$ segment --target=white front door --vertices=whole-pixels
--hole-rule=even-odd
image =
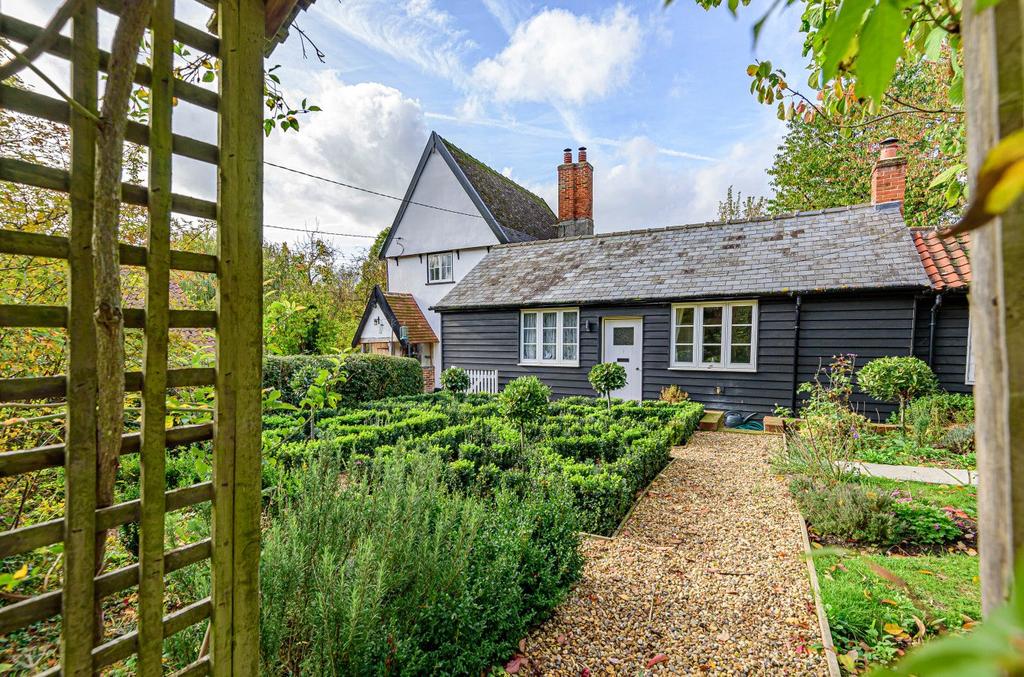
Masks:
[[[643,326],[642,318],[627,318],[625,319],[605,319],[603,333],[603,362],[614,362],[622,365],[626,369],[627,383],[623,388],[612,392],[612,396],[624,399],[642,400],[642,365],[643,349],[642,330]]]

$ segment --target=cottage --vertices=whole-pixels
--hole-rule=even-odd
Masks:
[[[501,386],[517,376],[534,373],[547,383],[555,395],[593,394],[586,375],[596,362],[615,361],[627,367],[628,381],[617,397],[655,399],[664,387],[675,384],[709,407],[768,414],[777,406],[800,407],[797,386],[838,353],[855,353],[859,364],[884,355],[915,355],[931,364],[947,391],[969,392],[974,378],[969,348],[967,293],[970,276],[966,239],[942,239],[934,229],[908,229],[901,214],[907,167],[896,140],[886,140],[872,173],[872,203],[741,221],[703,223],[610,233],[594,233],[592,168],[582,148],[575,163],[568,149],[559,168],[559,215],[525,237],[478,245],[471,260],[443,291],[430,297],[410,291],[426,309],[442,349],[434,351],[435,365],[463,367]],[[432,224],[416,224],[437,239],[410,252],[385,248],[391,289],[407,290],[408,270],[430,282],[432,252],[467,247],[464,240],[449,240],[452,218],[436,213]],[[868,416],[885,417],[892,407],[857,394],[855,400]],[[401,223],[402,209],[388,245],[415,232],[411,221]],[[474,170],[488,176],[501,176],[472,160]],[[420,201],[437,204],[436,197],[420,192]],[[411,189],[424,172],[422,159]],[[426,255],[426,273],[416,255]],[[438,137],[442,149],[452,147]]]

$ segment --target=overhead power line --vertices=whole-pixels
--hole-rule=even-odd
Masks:
[[[283,226],[264,224],[264,229],[273,229],[312,234],[317,235],[317,234],[355,238],[376,239],[377,235],[372,235],[352,233],[337,232],[315,228],[313,229],[287,226]]]
[[[263,161],[266,165],[318,180],[337,185],[369,194],[397,201],[405,204],[409,204],[454,214],[476,218],[484,218],[479,213],[475,214],[456,210],[411,200],[358,186],[344,182],[288,167],[267,161]]]

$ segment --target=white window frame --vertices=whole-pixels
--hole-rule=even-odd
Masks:
[[[757,372],[759,310],[757,300],[745,300],[672,304],[670,311],[669,369],[684,371],[708,371]],[[751,363],[733,363],[731,359],[732,329],[732,309],[738,306],[748,306],[752,308],[751,319]],[[722,361],[718,363],[709,363],[700,361],[703,355],[703,310],[707,307],[723,307],[722,342]],[[676,360],[676,325],[677,309],[691,308],[694,310],[693,335],[693,360],[689,362],[680,362]]]
[[[580,355],[580,329],[581,321],[579,308],[569,307],[549,308],[525,309],[521,310],[519,340],[520,358],[519,365],[526,366],[578,367]],[[556,342],[555,359],[543,359],[543,314],[552,312],[557,314],[556,327]],[[564,342],[564,318],[566,313],[575,313],[576,317],[576,358],[572,360],[562,359]],[[525,319],[527,315],[535,315],[535,339],[534,344],[536,358],[527,359],[525,355]]]
[[[454,251],[427,254],[427,284],[441,284],[454,282]],[[441,277],[437,279],[431,279],[431,274],[432,270],[435,266],[433,265],[435,260],[440,262],[439,269]],[[445,263],[446,259],[448,264],[447,268],[449,275],[448,277],[443,277],[445,270]]]

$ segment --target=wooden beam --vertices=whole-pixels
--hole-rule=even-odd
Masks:
[[[212,523],[214,541],[212,595],[214,607],[211,631],[211,673],[218,676],[259,674],[259,560],[261,493],[260,465],[261,453],[262,286],[263,57],[265,16],[263,0],[221,0],[217,14],[222,51],[221,92],[222,106],[218,140],[221,160],[218,185],[219,221],[218,238],[219,283],[218,290],[217,393],[214,450],[214,478],[217,495]]]
[[[96,473],[96,410],[97,404],[96,343],[93,319],[94,303],[91,241],[92,233],[96,127],[88,117],[76,112],[71,115],[71,171],[70,190],[71,222],[68,246],[69,272],[69,366],[63,389],[68,405],[65,442],[74,453],[65,455],[65,516],[61,528],[64,545],[64,577],[62,601],[61,667],[64,677],[90,677],[92,673],[92,652],[95,619],[94,600]],[[97,110],[98,48],[97,20],[95,0],[82,0],[74,17],[68,55],[71,59],[71,92],[74,99],[91,111]]]
[[[971,342],[975,363],[976,432],[979,479],[979,546],[983,613],[989,614],[1007,599],[1012,588],[1015,560],[1024,553],[1024,265],[1024,206],[1020,200],[1007,213],[971,234],[972,284],[970,292]],[[966,100],[968,105],[968,163],[973,183],[987,153],[999,140],[1024,127],[1024,0],[1005,0],[978,14],[974,0],[968,0],[963,8]]]

